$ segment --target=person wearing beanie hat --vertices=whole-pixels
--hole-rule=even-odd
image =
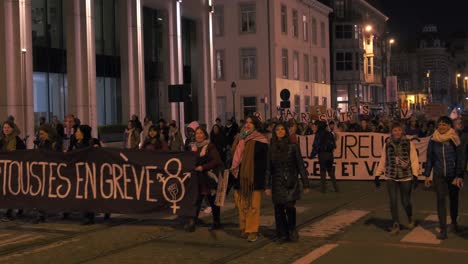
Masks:
[[[442,240],[447,238],[446,196],[449,195],[450,205],[450,213],[452,222],[452,226],[455,232],[459,231],[457,219],[458,217],[458,209],[459,191],[463,186],[464,167],[465,161],[464,154],[461,148],[461,141],[456,131],[452,128],[453,124],[451,119],[447,116],[443,116],[437,121],[438,126],[436,131],[433,134],[429,142],[427,150],[427,160],[424,173],[426,177],[425,186],[429,187],[434,183],[437,199],[437,208],[439,220],[440,230],[437,238]],[[430,177],[433,172],[432,181]]]
[[[186,139],[184,147],[186,151],[191,151],[192,144],[196,143],[195,142],[195,133],[196,129],[200,126],[198,122],[196,121],[190,122],[188,126],[187,124],[186,133]]]

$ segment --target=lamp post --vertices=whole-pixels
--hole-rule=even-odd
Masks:
[[[430,82],[430,70],[428,70],[426,74],[426,76],[428,84],[428,99],[429,103],[432,103],[432,92]]]
[[[237,86],[235,82],[234,81],[231,83],[231,87],[233,102],[233,115],[234,119],[236,117],[235,110],[235,96],[237,88]]]
[[[456,87],[458,90],[459,86],[459,79],[461,76],[460,72],[459,74],[458,72],[456,75]]]

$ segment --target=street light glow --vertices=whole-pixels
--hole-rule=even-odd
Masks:
[[[394,44],[395,42],[395,40],[393,38],[389,40],[390,45],[391,44]]]
[[[464,80],[468,80],[468,79],[467,75],[464,79]]]
[[[373,30],[371,29],[373,29],[371,25],[367,25],[365,28],[366,32],[369,32]]]
[[[459,79],[461,76],[461,74],[459,73],[456,75]]]

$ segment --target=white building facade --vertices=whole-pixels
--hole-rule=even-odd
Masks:
[[[238,120],[255,112],[260,113],[262,117],[267,119],[277,116],[277,109],[280,105],[280,91],[287,88],[291,95],[289,100],[291,105],[290,111],[298,113],[309,112],[310,106],[315,105],[325,105],[330,107],[330,53],[328,16],[332,10],[326,6],[314,0],[294,0],[290,1],[274,0],[261,0],[248,2],[227,0],[216,0],[215,7],[213,30],[214,36],[214,71],[217,106],[217,116],[224,120],[235,115]]]

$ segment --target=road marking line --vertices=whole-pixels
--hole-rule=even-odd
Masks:
[[[468,254],[468,250],[462,249],[446,248],[427,245],[406,244],[396,243],[379,242],[378,246],[379,245],[387,247],[391,247],[405,249],[415,249],[428,250],[441,252],[450,253]],[[341,245],[350,245],[364,247],[368,248],[370,243],[366,242],[354,241],[344,240],[340,240],[335,243],[337,243]]]
[[[13,258],[20,257],[25,257],[26,255],[30,255],[36,253],[40,253],[40,252],[48,250],[74,242],[76,242],[80,240],[75,238],[70,240],[60,241],[41,247],[30,250],[25,250],[27,251],[13,253],[12,255],[1,256],[0,259],[0,263],[3,263],[8,260]]]
[[[337,247],[338,247],[338,244],[326,244],[310,252],[310,253],[303,257],[292,263],[294,264],[309,264],[313,262]]]
[[[10,233],[5,233],[7,234],[0,234],[0,238],[5,237],[11,235]]]
[[[32,236],[28,234],[25,234],[12,238],[0,241],[0,247],[7,246],[14,244],[25,242],[26,242],[40,238],[42,238],[42,236]]]
[[[401,240],[401,242],[426,244],[437,245],[441,244],[441,240],[438,240],[433,232],[429,231],[438,225],[438,215],[428,215],[423,222],[422,222],[415,228],[405,236]]]
[[[336,213],[306,227],[300,230],[300,236],[317,237],[324,238],[336,234],[368,214],[369,214],[369,211],[355,210],[341,210]]]

